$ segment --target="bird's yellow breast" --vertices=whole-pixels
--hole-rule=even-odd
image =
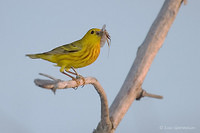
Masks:
[[[54,55],[56,61],[55,64],[56,62],[58,67],[59,66],[64,69],[68,69],[72,67],[77,68],[79,68],[87,66],[93,63],[98,57],[100,53],[100,42],[98,42],[94,44],[86,44],[89,46],[85,47],[82,47],[84,48],[80,50],[80,51],[68,54],[58,55]]]

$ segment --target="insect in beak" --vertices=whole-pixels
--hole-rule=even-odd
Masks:
[[[99,34],[101,37],[101,47],[103,47],[105,43],[105,40],[110,48],[110,46],[111,38],[109,34],[106,30],[105,27],[106,29],[106,25],[104,24],[101,30],[100,32],[99,30]]]
[[[105,29],[106,40],[109,47],[110,47],[111,38],[107,31]]]

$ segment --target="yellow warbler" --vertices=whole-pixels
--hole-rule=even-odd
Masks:
[[[100,29],[94,28],[89,30],[84,36],[83,38],[77,41],[58,47],[50,51],[42,53],[36,54],[29,54],[25,55],[28,56],[33,59],[35,59],[40,58],[57,64],[55,65],[61,67],[60,70],[60,71],[73,79],[76,79],[74,77],[68,74],[68,73],[73,74],[77,76],[79,76],[75,69],[78,68],[84,67],[89,65],[95,61],[99,55],[100,51],[100,47],[102,47],[105,43],[107,41],[109,47],[110,39],[110,37],[108,33],[105,28],[106,27],[105,25]],[[71,72],[70,69],[71,68],[74,72]]]

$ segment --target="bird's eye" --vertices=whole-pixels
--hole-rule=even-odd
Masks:
[[[94,31],[92,29],[91,34],[94,34]]]

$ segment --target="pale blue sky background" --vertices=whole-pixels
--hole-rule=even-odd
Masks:
[[[107,30],[112,37],[112,41],[109,56],[108,55],[108,48],[105,44],[97,61],[93,64],[89,66],[78,70],[78,72],[84,76],[93,76],[97,78],[105,89],[110,105],[118,92],[134,60],[138,46],[142,43],[149,29],[162,5],[165,0],[127,0],[123,1],[115,0],[84,0],[80,1],[56,0],[0,0],[0,54],[1,60],[0,79],[1,83],[0,94],[0,133],[90,133],[96,126],[100,119],[100,101],[97,94],[91,85],[88,85],[75,91],[73,89],[63,90],[58,90],[55,96],[51,91],[42,89],[34,85],[33,80],[36,78],[44,78],[38,75],[39,72],[46,73],[61,79],[70,79],[59,72],[59,68],[52,65],[54,64],[41,60],[32,60],[26,57],[25,54],[43,52],[50,50],[55,47],[80,39],[92,27],[101,28],[103,24],[107,24]],[[169,133],[188,132],[196,133],[200,131],[200,89],[199,85],[200,81],[200,47],[199,43],[200,33],[200,25],[199,0],[188,0],[188,6],[182,6],[175,21],[170,30],[162,48],[159,51],[143,84],[143,88],[149,92],[163,95],[164,99],[160,100],[145,98],[138,102],[134,102],[117,129],[115,133],[131,133],[136,132],[147,133],[171,132]],[[193,129],[176,129],[184,127]],[[161,130],[162,126],[166,129]]]

